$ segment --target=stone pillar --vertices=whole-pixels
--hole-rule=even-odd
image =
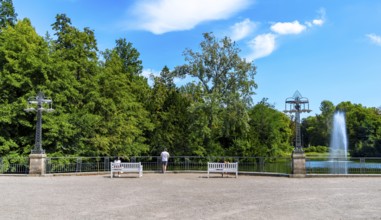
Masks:
[[[46,172],[46,163],[45,165],[46,154],[30,154],[29,157],[30,162],[29,165],[29,174],[38,175],[44,175]]]
[[[305,156],[304,152],[293,152],[292,155],[292,172],[291,177],[302,178],[306,176]]]

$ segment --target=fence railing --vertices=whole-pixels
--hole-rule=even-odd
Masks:
[[[209,157],[187,156],[174,156],[169,159],[167,171],[180,172],[202,172],[207,170],[207,162],[239,162],[239,172],[267,173],[290,174],[292,169],[291,158],[241,157]],[[308,157],[306,160],[306,170],[307,174],[338,174],[342,175],[355,174],[381,174],[381,158],[352,158],[348,159],[336,158],[331,159],[327,158],[318,158]],[[46,173],[50,174],[57,173],[67,173],[106,172],[110,171],[110,162],[114,161],[118,157],[114,156],[108,157],[47,157],[45,161],[46,163]],[[29,158],[23,157],[10,159],[5,157],[0,159],[0,174],[29,174]],[[141,162],[145,171],[156,172],[161,172],[161,158],[157,156],[137,156],[133,157],[120,157],[123,162]]]
[[[46,165],[46,173],[68,173],[89,172],[101,172],[110,171],[110,157],[51,157],[45,159]]]
[[[207,171],[207,162],[239,162],[239,172],[257,172],[280,173],[290,174],[291,170],[291,158],[274,158],[252,157],[208,157],[186,156],[177,156],[169,158],[167,171],[189,172],[200,171]],[[46,173],[60,173],[83,172],[103,172],[110,171],[110,162],[114,161],[117,157],[57,157],[53,158],[47,158],[46,163]],[[141,162],[145,171],[160,172],[161,170],[161,157],[139,156],[134,157],[121,158],[122,162]]]
[[[13,158],[12,159],[8,158],[4,157],[6,158],[0,158],[0,174],[28,174],[29,172],[29,158],[25,157]]]
[[[344,175],[353,174],[381,174],[381,158],[367,157],[369,158],[322,158],[307,158],[306,163],[306,170],[307,174],[340,174]]]

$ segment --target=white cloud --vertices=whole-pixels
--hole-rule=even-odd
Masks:
[[[276,33],[281,35],[294,34],[299,34],[305,30],[306,28],[307,27],[299,23],[299,21],[294,21],[292,22],[278,22],[276,23],[271,26],[271,30]]]
[[[322,26],[325,22],[326,18],[325,20],[325,15],[326,13],[324,8],[322,8],[318,11],[319,15],[319,18],[317,18],[311,21],[307,21],[306,24],[309,27],[318,26]]]
[[[324,20],[320,19],[313,19],[315,20],[305,22],[306,25],[310,28],[312,28],[314,26],[322,26],[324,24]]]
[[[231,33],[231,34],[230,38],[234,41],[238,41],[243,39],[252,33],[255,29],[257,25],[249,19],[247,18],[241,22],[237,23],[230,27]]]
[[[320,26],[321,26],[325,23],[326,17],[326,12],[324,8],[320,8],[322,9],[319,9],[318,14],[319,12],[319,18],[314,20],[313,21],[314,24]]]
[[[317,12],[319,13],[319,17],[310,21],[305,22],[305,25],[301,24],[298,20],[291,22],[279,22],[272,24],[270,28],[273,33],[262,34],[257,36],[248,43],[248,47],[252,50],[252,53],[246,58],[251,61],[260,58],[267,56],[274,52],[276,48],[276,42],[277,38],[281,38],[283,34],[284,35],[288,35],[292,34],[296,35],[308,30],[314,26],[322,26],[325,22],[325,9],[321,9]],[[379,45],[381,45],[381,38],[379,38]]]
[[[381,36],[379,36],[375,34],[368,34],[366,35],[371,42],[379,46],[381,46]]]
[[[324,24],[324,20],[320,19],[314,19],[312,22],[314,25],[321,26]]]
[[[149,31],[155,34],[162,34],[167,32],[185,30],[189,30],[201,23],[207,21],[225,19],[229,18],[234,14],[247,7],[252,1],[248,0],[138,0],[136,3],[132,9],[131,9],[136,18],[130,25],[130,27]]]
[[[264,34],[256,36],[255,38],[248,43],[248,45],[252,51],[252,53],[246,58],[250,61],[267,56],[271,54],[275,49],[276,45],[275,38],[276,40],[276,35],[269,33],[268,34]]]

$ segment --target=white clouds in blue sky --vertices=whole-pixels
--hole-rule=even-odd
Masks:
[[[299,23],[300,22],[296,20],[292,22],[278,22],[272,25],[270,28],[272,31],[280,35],[299,34],[306,30],[306,26]]]
[[[238,41],[243,39],[245,38],[255,31],[257,24],[249,19],[248,17],[241,22],[236,23],[232,26],[229,29],[231,34],[230,38],[234,41]]]
[[[369,40],[373,43],[379,46],[381,46],[381,36],[374,34],[368,34],[366,35]]]
[[[319,14],[318,18],[314,19],[311,21],[307,21],[306,24],[308,27],[318,26],[322,26],[325,22],[326,18],[325,19],[326,15],[326,12],[324,8],[322,8],[318,10],[318,16]]]
[[[248,46],[252,51],[252,53],[246,56],[247,60],[251,61],[256,59],[270,55],[275,49],[276,45],[276,35],[271,33],[266,33],[268,34],[262,34],[255,37],[255,38],[248,42]]]
[[[309,29],[315,26],[322,26],[325,21],[325,10],[320,8],[319,13],[319,18],[315,19],[311,21],[307,21],[303,24],[297,20],[290,22],[276,22],[271,24],[270,28],[271,32],[269,33],[260,34],[256,36],[251,40],[247,42],[248,47],[252,50],[250,53],[246,55],[246,59],[251,61],[268,56],[274,52],[276,48],[276,39],[284,35],[296,35],[301,34]]]
[[[203,22],[212,21],[225,20],[246,9],[255,2],[251,0],[162,0],[138,0],[134,5],[129,8],[128,13],[133,15],[131,22],[127,24],[129,29],[145,30],[154,34],[159,35],[170,32],[191,30]],[[246,59],[250,60],[258,59],[269,55],[275,51],[276,47],[276,40],[279,36],[286,35],[297,35],[302,33],[315,26],[322,26],[325,21],[325,10],[321,8],[318,12],[318,18],[303,23],[297,20],[291,21],[282,21],[272,22],[268,28],[271,32],[263,33],[255,33],[259,22],[252,21],[250,18],[244,18],[229,27],[225,27],[228,33],[227,35],[234,41],[242,41],[246,39],[246,44],[249,50],[252,50],[248,54],[244,55]]]
[[[129,28],[139,29],[149,31],[155,34],[162,34],[167,32],[189,30],[201,23],[207,21],[226,19],[245,8],[252,2],[248,0],[138,0],[129,12],[133,14],[135,19],[133,24],[129,24]]]

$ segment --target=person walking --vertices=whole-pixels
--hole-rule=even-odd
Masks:
[[[161,153],[162,169],[162,173],[165,173],[167,168],[168,162],[168,158],[169,160],[170,155],[167,151],[167,149],[164,149],[163,153],[162,151]]]

